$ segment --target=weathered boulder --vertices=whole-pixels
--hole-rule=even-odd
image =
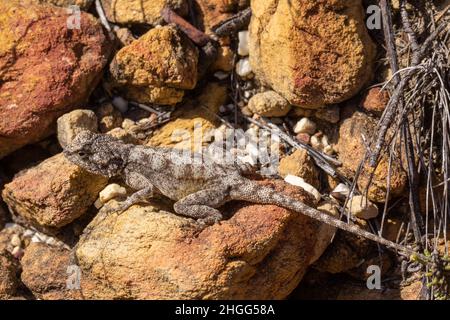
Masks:
[[[320,255],[333,237],[329,230],[320,229],[320,224],[306,217],[272,205],[251,205],[229,204],[223,210],[234,215],[228,220],[203,229],[194,221],[150,206],[134,206],[119,215],[106,215],[103,211],[93,220],[80,240],[76,252],[77,259],[83,272],[81,287],[86,298],[99,299],[281,299],[286,297],[298,284],[310,263]],[[279,191],[286,192],[298,199],[311,205],[313,199],[299,188],[271,182],[260,182],[275,187]]]
[[[56,300],[79,299],[82,297],[78,286],[77,270],[75,265],[70,265],[70,251],[66,249],[55,247],[42,243],[31,243],[25,251],[25,254],[21,261],[22,269],[21,279],[28,289],[30,289],[34,296],[40,299],[47,300]]]
[[[110,69],[114,86],[118,87],[127,98],[143,103],[152,103],[164,105],[172,105],[181,101],[185,90],[193,89],[196,85],[197,79],[198,50],[185,35],[172,26],[167,26],[152,29],[144,35],[119,51],[110,65]]]
[[[0,299],[7,299],[12,298],[15,294],[20,282],[19,277],[20,269],[20,265],[18,261],[6,250],[0,250]]]
[[[366,152],[366,146],[364,140],[371,141],[376,130],[376,120],[363,113],[355,110],[351,107],[346,107],[343,111],[343,118],[339,124],[339,128],[335,138],[336,143],[334,148],[338,153],[338,158],[343,164],[344,171],[351,175],[355,173]],[[368,199],[375,202],[385,202],[387,193],[388,181],[390,181],[390,197],[400,196],[404,191],[407,184],[407,177],[406,173],[402,167],[401,161],[394,158],[390,172],[390,180],[388,180],[389,173],[389,161],[388,157],[384,156],[373,173],[373,177],[368,190]],[[373,170],[366,164],[365,169],[361,175],[357,185],[361,190],[365,190],[370,182],[370,177]]]
[[[11,210],[35,226],[40,226],[52,228],[60,228],[68,224],[85,213],[89,207],[93,204],[97,197],[99,192],[106,186],[107,182],[106,178],[92,174],[71,163],[65,158],[63,154],[59,154],[46,160],[38,165],[19,174],[9,183],[5,187],[2,193],[2,197]]]
[[[365,28],[363,7],[360,0],[269,0],[265,1],[250,1],[253,14],[249,29],[250,33],[250,62],[254,73],[261,81],[285,97],[291,104],[306,108],[318,108],[324,105],[341,102],[355,95],[369,79],[372,73],[372,66],[375,56],[375,48]]]
[[[163,8],[167,6],[174,10],[180,15],[185,16],[188,12],[187,0],[100,0],[108,20],[115,23],[128,25],[129,24],[148,24],[154,26],[164,23],[160,13]]]
[[[70,29],[67,22],[68,16],[65,9],[52,6],[30,5],[23,4],[19,1],[0,1],[0,158],[24,145],[38,141],[54,131],[56,118],[82,104],[88,97],[94,88],[109,55],[109,45],[101,26],[92,15],[82,12],[80,18],[80,29]]]

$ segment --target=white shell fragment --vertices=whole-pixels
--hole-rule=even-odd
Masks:
[[[309,184],[305,182],[303,178],[297,176],[291,175],[287,175],[284,180],[288,183],[292,185],[300,187],[306,191],[307,192],[314,196],[316,202],[319,202],[321,198],[321,195],[319,191],[315,188]]]
[[[346,185],[342,183],[338,185],[337,185],[331,193],[331,196],[338,200],[344,200],[349,196],[350,192],[350,188]]]

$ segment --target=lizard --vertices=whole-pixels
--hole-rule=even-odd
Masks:
[[[98,134],[86,130],[78,133],[71,143],[64,147],[63,153],[70,162],[92,173],[104,176],[108,178],[119,177],[131,188],[136,191],[112,210],[120,213],[132,206],[149,199],[158,193],[174,201],[174,210],[176,214],[192,218],[205,225],[212,225],[221,221],[223,217],[219,209],[224,204],[233,200],[243,201],[260,204],[267,204],[276,205],[306,216],[336,228],[376,242],[389,248],[411,255],[419,254],[407,247],[388,240],[362,229],[355,224],[350,224],[309,206],[285,194],[277,192],[270,187],[262,186],[254,181],[243,176],[241,169],[237,164],[228,164],[199,153],[184,152],[172,148],[127,144],[116,138],[106,134]]]

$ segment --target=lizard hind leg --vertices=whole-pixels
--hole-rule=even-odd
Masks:
[[[174,209],[177,214],[193,218],[204,224],[211,225],[215,224],[223,219],[221,212],[217,209],[228,201],[230,200],[228,188],[220,187],[215,188],[210,188],[193,193],[178,201],[174,205]]]

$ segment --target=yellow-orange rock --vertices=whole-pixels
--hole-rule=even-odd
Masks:
[[[227,90],[225,86],[214,83],[210,83],[205,87],[204,91],[190,107],[182,108],[174,115],[175,119],[155,131],[148,144],[152,146],[169,147],[176,147],[182,149],[189,149],[198,151],[209,142],[210,134],[219,124],[216,114],[218,113],[220,106],[225,103],[227,96]]]
[[[230,204],[221,210],[234,215],[229,219],[203,230],[195,221],[149,206],[134,206],[119,215],[106,215],[102,210],[88,227],[89,231],[81,237],[76,253],[79,264],[83,272],[81,287],[86,298],[95,299],[279,299],[287,297],[300,281],[308,266],[328,244],[331,238],[329,231],[319,233],[320,224],[306,217],[272,205],[248,205]],[[284,184],[262,182],[309,204],[313,201],[307,193],[298,188]]]
[[[110,69],[114,85],[120,89],[125,96],[132,100],[143,103],[152,103],[164,105],[172,105],[181,101],[184,95],[184,90],[192,89],[196,86],[197,76],[198,50],[185,35],[172,26],[167,26],[152,29],[140,38],[118,52],[111,64]]]
[[[112,22],[120,24],[148,24],[154,26],[163,23],[163,20],[160,13],[163,8],[167,6],[174,10],[179,14],[183,16],[188,13],[188,6],[186,0],[101,0],[101,3],[104,9],[107,19]]]
[[[52,133],[55,128],[55,121],[61,115],[83,104],[87,99],[94,88],[109,55],[109,45],[101,26],[93,16],[82,12],[80,18],[80,29],[69,29],[66,9],[52,6],[22,4],[20,1],[0,1],[0,158],[26,144],[36,142]]]
[[[291,104],[306,108],[319,108],[326,104],[338,103],[350,98],[361,89],[371,76],[373,63],[375,56],[375,48],[366,30],[364,19],[364,12],[360,0],[272,0],[260,1],[254,0],[251,4],[253,14],[249,29],[250,33],[250,61],[253,71],[260,80],[286,98]]]

